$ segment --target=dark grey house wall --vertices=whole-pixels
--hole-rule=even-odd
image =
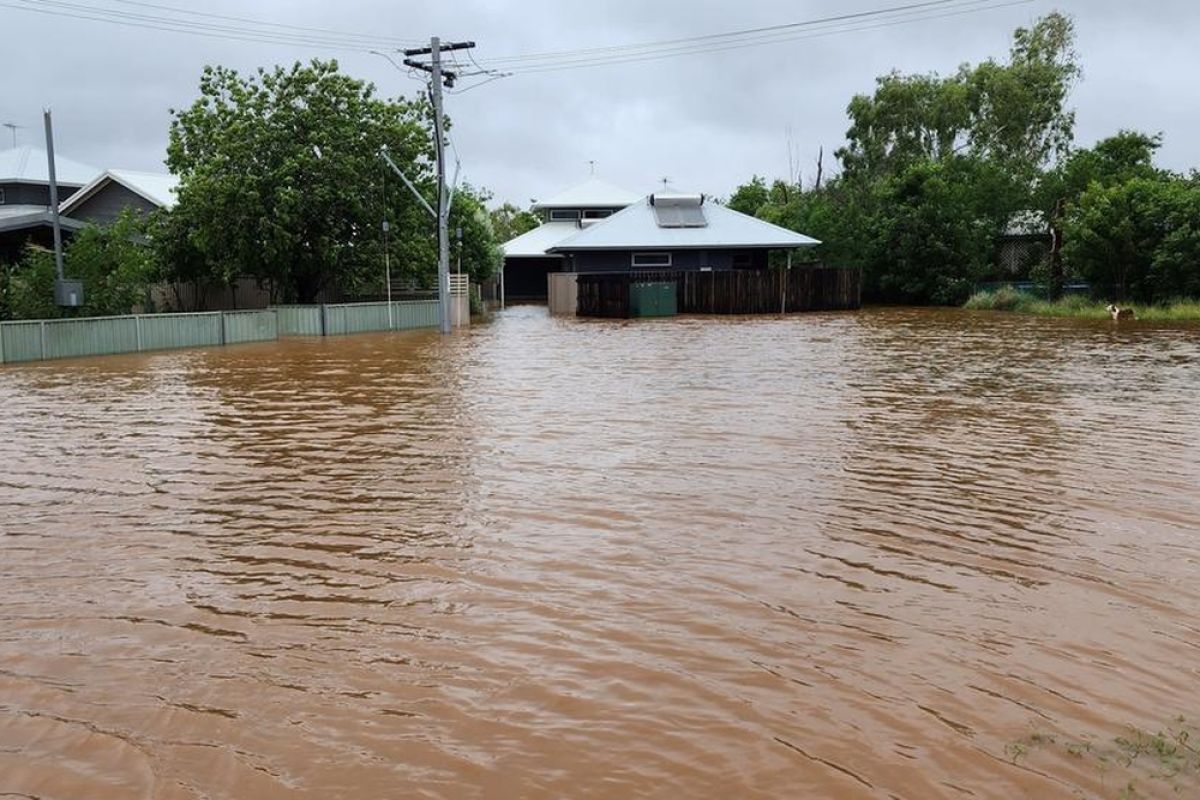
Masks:
[[[131,208],[143,215],[152,212],[158,206],[118,183],[110,181],[76,207],[70,211],[70,217],[77,219],[102,225],[114,222],[125,208]]]
[[[48,206],[50,202],[49,195],[49,188],[47,184],[13,183],[0,183],[4,196],[3,205],[33,205]],[[59,185],[59,196],[60,202],[66,200],[82,187]]]
[[[767,264],[767,250],[710,249],[706,250],[689,249],[672,251],[672,264],[668,267],[646,269],[663,269],[689,271],[704,269],[727,270],[735,268],[765,268]],[[632,267],[632,251],[581,251],[571,254],[571,263],[575,272],[610,272],[639,271],[643,269]],[[664,252],[647,250],[638,252]]]

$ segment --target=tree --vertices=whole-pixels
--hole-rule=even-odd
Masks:
[[[407,256],[401,265],[427,272],[436,262],[432,221],[407,191],[388,191],[379,152],[382,145],[428,198],[435,195],[429,106],[424,100],[378,99],[373,86],[340,73],[336,61],[313,61],[246,77],[226,67],[206,67],[200,80],[200,98],[186,110],[173,111],[167,164],[181,179],[175,215],[186,225],[166,225],[164,243],[168,253],[187,256],[179,266],[183,274],[193,278],[199,265],[210,279],[227,283],[242,275],[278,285],[287,298],[308,304],[327,288],[351,291],[379,283],[382,257],[382,219],[390,218],[392,243]]]
[[[496,241],[500,243],[506,242],[539,226],[541,221],[538,216],[531,211],[521,209],[511,203],[507,202],[490,212],[491,223]]]
[[[84,316],[105,316],[127,314],[146,303],[151,285],[158,279],[159,273],[153,252],[147,245],[145,221],[131,210],[126,210],[112,224],[105,226],[89,226],[74,234],[64,248],[64,273],[83,282],[84,290],[84,305],[71,313]],[[1,301],[5,316],[18,319],[57,318],[64,312],[55,303],[55,280],[57,274],[53,252],[39,247],[27,246],[18,264],[7,267],[0,277]]]
[[[993,159],[1029,179],[1054,155],[1066,152],[1073,134],[1074,113],[1065,108],[1066,99],[1080,72],[1073,47],[1074,31],[1070,18],[1054,12],[1038,20],[1031,28],[1016,30],[1007,64],[988,60],[974,67],[963,65],[954,76],[906,75],[894,72],[879,78],[873,95],[856,95],[846,109],[851,121],[846,145],[836,151],[848,177],[871,181],[897,175],[915,163],[926,160],[939,161],[966,151],[979,158]]]
[[[740,185],[726,202],[727,207],[751,216],[757,216],[762,208],[769,202],[770,198],[764,178],[754,175],[748,183]]]
[[[462,233],[461,243],[456,240],[452,243],[452,256],[458,256],[451,266],[452,270],[460,258],[464,272],[469,274],[473,282],[481,282],[490,278],[504,259],[493,228],[493,218],[486,209],[486,203],[490,198],[490,194],[464,183],[455,193],[449,222],[452,235],[461,229]]]
[[[1065,221],[1064,257],[1074,270],[1112,298],[1144,301],[1167,300],[1174,296],[1200,294],[1200,181],[1169,175],[1159,175],[1154,177],[1137,177],[1107,186],[1094,181],[1071,209]]]

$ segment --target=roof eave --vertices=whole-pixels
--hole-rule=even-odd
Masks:
[[[820,241],[815,240],[811,242],[799,243],[741,244],[737,243],[723,244],[628,244],[606,245],[556,246],[548,249],[547,253],[620,251],[637,250],[644,251],[667,250],[780,250],[801,249],[820,245]]]

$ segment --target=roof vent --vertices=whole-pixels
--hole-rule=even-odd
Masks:
[[[664,228],[678,228],[707,227],[707,221],[702,207],[705,200],[704,194],[651,194],[649,203],[653,209],[658,226]]]

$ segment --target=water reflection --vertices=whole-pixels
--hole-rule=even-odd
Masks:
[[[97,797],[408,796],[982,797],[1112,795],[1106,776],[1063,759],[1014,764],[1005,747],[1034,727],[1109,740],[1128,723],[1152,729],[1178,714],[1200,716],[1190,698],[1200,640],[1196,570],[1200,339],[1193,328],[1157,329],[955,312],[892,310],[768,319],[681,319],[635,323],[561,320],[521,307],[448,340],[420,331],[7,367],[0,370],[0,513],[0,794]]]

